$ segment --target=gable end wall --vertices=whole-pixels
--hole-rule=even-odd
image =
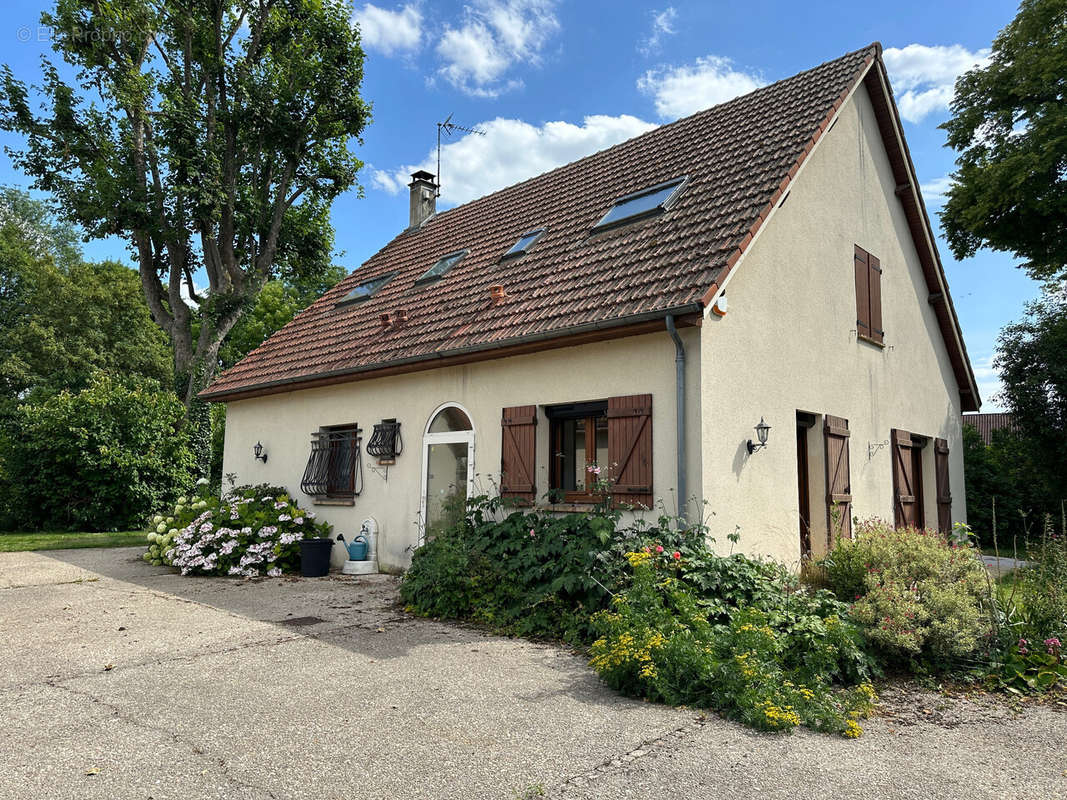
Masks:
[[[891,451],[885,446],[868,457],[868,445],[887,441],[891,427],[949,440],[954,520],[965,520],[959,390],[928,292],[866,87],[861,86],[842,107],[835,126],[824,135],[797,176],[786,199],[761,230],[726,283],[730,311],[723,319],[710,314],[702,329],[702,450],[705,500],[712,512],[712,533],[721,545],[737,525],[741,527],[741,548],[795,562],[800,553],[795,414],[799,410],[819,414],[816,427],[807,433],[814,552],[826,549],[826,515],[822,414],[849,419],[853,516],[893,519]],[[882,308],[885,348],[857,341],[853,253],[856,244],[878,257],[882,266]],[[932,443],[923,452],[926,524],[937,526]],[[768,447],[750,456],[745,445],[762,415],[772,427]]]

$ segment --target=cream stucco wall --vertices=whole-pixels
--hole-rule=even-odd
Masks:
[[[676,482],[675,441],[676,432],[675,347],[667,331],[477,363],[235,401],[228,404],[223,473],[236,473],[238,483],[269,482],[287,487],[304,506],[312,506],[312,500],[298,491],[313,433],[318,427],[358,422],[364,430],[364,446],[377,420],[394,417],[400,421],[405,450],[387,470],[364,452],[363,457],[365,489],[352,506],[315,506],[316,514],[348,537],[358,532],[362,519],[373,516],[380,526],[378,552],[382,569],[403,570],[410,563],[410,548],[417,544],[423,461],[422,437],[432,412],[445,402],[455,402],[470,412],[475,429],[475,489],[490,492],[499,480],[501,449],[501,415],[503,407],[534,404],[539,406],[650,392],[653,396],[653,469],[655,493],[673,508]],[[691,328],[681,330],[689,352],[687,419],[693,445],[689,453],[689,494],[700,500],[700,457],[699,330]],[[538,497],[548,492],[548,427],[541,407],[537,437]],[[254,459],[252,448],[260,440],[269,454],[265,464]],[[340,548],[335,546],[334,561],[344,559]]]
[[[853,516],[893,519],[891,456],[888,446],[868,455],[868,445],[888,440],[891,427],[949,440],[953,519],[965,520],[959,392],[928,294],[868,95],[862,85],[841,110],[835,126],[825,134],[793,182],[785,202],[775,210],[725,284],[730,310],[723,319],[709,314],[702,329],[702,451],[705,500],[713,512],[712,533],[722,547],[735,526],[741,526],[741,549],[796,563],[799,557],[796,411],[819,414],[815,428],[808,432],[814,548],[825,547],[826,515],[822,415],[829,414],[849,419]],[[856,339],[853,247],[858,245],[881,259],[884,349]],[[936,525],[932,441],[923,452],[926,523]],[[750,456],[744,446],[762,415],[772,427],[768,447]]]

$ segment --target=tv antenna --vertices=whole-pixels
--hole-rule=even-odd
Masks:
[[[440,197],[441,177],[441,137],[442,131],[449,136],[453,135],[454,131],[458,131],[485,136],[485,132],[479,129],[465,127],[451,122],[454,112],[449,114],[445,121],[436,123],[437,127],[437,187],[435,197]]]

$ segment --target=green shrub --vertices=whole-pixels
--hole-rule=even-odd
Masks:
[[[965,544],[954,544],[932,530],[894,529],[877,519],[858,524],[855,539],[839,541],[822,562],[828,584],[840,600],[852,601],[851,618],[863,626],[867,640],[890,660],[900,664],[919,660],[928,668],[943,670],[958,667],[961,661],[975,656],[992,634],[986,604],[988,579],[977,550]]]
[[[1067,536],[1054,533],[1047,525],[1045,534],[1037,547],[1029,550],[1029,562],[1019,575],[1019,585],[1022,603],[1025,609],[1024,635],[1035,640],[1058,638],[1067,642]]]
[[[995,648],[992,653],[987,677],[990,684],[1015,692],[1039,692],[1067,684],[1067,659],[1064,655],[1063,643],[1067,641],[1067,539],[1055,532],[1050,521],[1046,521],[1044,536],[1039,542],[1032,542],[1027,565],[999,581],[992,598],[995,603]]]
[[[295,570],[300,564],[300,540],[329,536],[331,525],[314,522],[315,513],[302,510],[283,488],[267,485],[237,487],[221,498],[209,494],[206,480],[201,480],[196,496],[181,497],[169,517],[158,513],[151,521],[156,527],[148,533],[149,547],[143,558],[150,563],[173,565],[183,574],[255,576],[264,574],[274,576]]]
[[[190,483],[194,463],[183,426],[184,408],[176,396],[151,383],[125,384],[98,373],[87,388],[77,393],[64,392],[42,401],[23,404],[14,412],[18,435],[4,437],[3,469],[13,507],[13,523],[26,529],[121,530],[138,528],[154,509],[173,501]]]
[[[665,563],[654,554],[642,551],[628,554],[633,571],[632,583],[613,598],[612,607],[593,616],[599,637],[591,647],[591,665],[608,685],[627,694],[672,704],[713,708],[744,723],[765,730],[786,731],[803,724],[817,730],[857,736],[862,732],[856,720],[870,711],[875,691],[865,682],[850,690],[834,690],[831,686],[843,656],[837,649],[855,649],[858,635],[849,623],[831,615],[816,623],[823,631],[812,658],[796,659],[793,654],[813,644],[800,630],[814,631],[814,625],[796,625],[792,631],[776,630],[768,613],[744,605],[735,609],[726,625],[709,623],[696,592],[680,578],[684,564]]]
[[[573,642],[587,641],[591,635],[589,616],[606,605],[609,591],[623,566],[621,541],[637,541],[638,533],[617,528],[618,513],[550,515],[512,510],[501,499],[482,496],[469,501],[465,514],[461,500],[451,514],[452,524],[436,526],[432,538],[416,550],[401,587],[401,598],[412,611],[427,616],[470,619],[512,634],[560,638]]]

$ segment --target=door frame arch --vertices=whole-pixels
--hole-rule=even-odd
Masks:
[[[449,401],[441,404],[430,414],[424,427],[422,450],[420,490],[420,506],[418,527],[420,544],[425,541],[427,518],[427,501],[429,454],[430,446],[436,444],[456,444],[465,443],[467,447],[467,478],[466,493],[468,500],[471,496],[473,488],[475,457],[475,428],[472,413],[460,403]],[[448,408],[456,408],[465,414],[471,426],[471,430],[434,433],[428,432],[436,417]]]

